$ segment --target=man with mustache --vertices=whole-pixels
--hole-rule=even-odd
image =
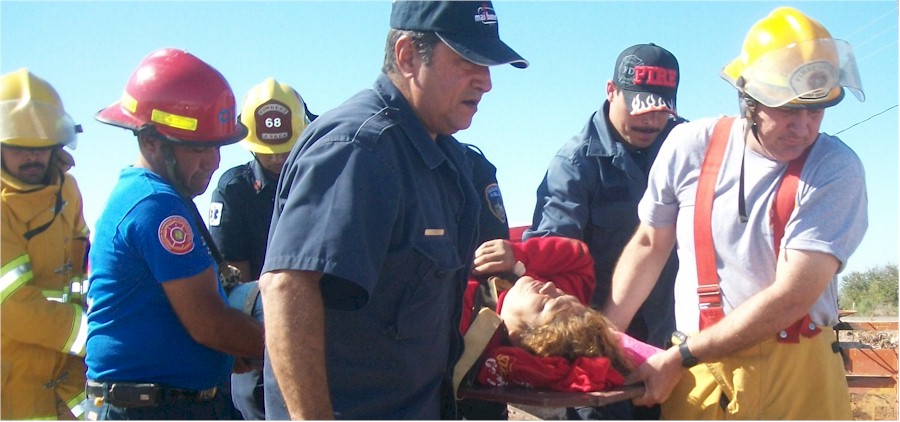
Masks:
[[[82,197],[74,178],[67,172],[74,164],[72,156],[61,147],[73,148],[80,126],[75,125],[64,109],[59,95],[49,83],[23,68],[0,76],[0,140],[2,144],[2,250],[2,268],[0,272],[0,303],[2,326],[2,375],[0,419],[74,419],[82,416],[81,403],[84,398],[85,365],[84,361],[87,320],[81,294],[85,272],[85,255],[88,242],[88,230],[82,213]]]
[[[841,139],[820,131],[827,109],[839,104],[848,91],[862,102],[865,98],[851,45],[834,37],[820,22],[792,7],[778,7],[751,27],[737,56],[720,70],[720,77],[737,90],[740,115],[702,119],[673,128],[649,176],[648,189],[637,207],[641,223],[615,267],[610,302],[603,310],[616,325],[625,326],[655,283],[662,264],[676,248],[681,262],[675,284],[676,324],[672,346],[653,356],[625,380],[645,383],[645,395],[632,401],[637,405],[661,404],[663,420],[851,420],[850,397],[843,361],[832,327],[838,322],[838,275],[863,239],[868,225],[865,172],[862,161]]]
[[[606,83],[606,100],[600,110],[593,113],[582,131],[567,141],[551,160],[544,178],[537,190],[537,197],[532,226],[524,232],[523,238],[559,236],[582,240],[588,244],[594,263],[597,281],[592,304],[596,308],[603,306],[609,296],[612,274],[616,261],[638,224],[637,205],[647,185],[647,174],[663,141],[674,126],[684,121],[676,116],[676,96],[679,79],[679,67],[675,56],[662,47],[650,43],[634,45],[622,51],[616,60],[613,79]],[[674,329],[674,316],[672,291],[677,262],[673,253],[656,287],[629,327],[618,327],[633,337],[662,348]],[[590,409],[583,410],[589,418],[629,418],[630,412],[626,403],[595,410],[605,412],[601,415]]]
[[[480,199],[472,183],[472,162],[453,134],[470,126],[482,96],[492,89],[490,66],[509,64],[523,69],[528,63],[500,39],[497,14],[490,1],[464,2],[395,1],[392,10],[382,69],[372,89],[364,90],[310,124],[288,158],[279,181],[266,258],[260,282],[266,326],[265,411],[268,419],[454,419],[456,411],[451,388],[452,368],[462,349],[459,327],[462,299],[475,250]]]

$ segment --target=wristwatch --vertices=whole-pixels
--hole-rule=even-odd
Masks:
[[[697,365],[699,361],[690,351],[687,344],[688,336],[682,332],[676,330],[672,335],[672,342],[677,345],[682,358],[682,366],[686,368],[690,368]]]

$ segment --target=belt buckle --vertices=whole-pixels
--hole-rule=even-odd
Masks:
[[[115,406],[128,408],[147,407],[157,406],[160,399],[160,389],[158,385],[153,383],[106,383],[106,398],[107,402]]]

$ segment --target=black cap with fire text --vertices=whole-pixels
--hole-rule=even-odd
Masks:
[[[652,43],[634,45],[621,52],[616,61],[613,82],[624,94],[628,110],[633,116],[653,111],[667,111],[676,116],[676,97],[679,80],[679,67],[678,62],[674,55],[667,50]]]

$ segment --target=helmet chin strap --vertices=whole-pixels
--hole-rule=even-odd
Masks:
[[[744,109],[745,109],[744,116],[749,124],[745,126],[744,135],[745,139],[750,139],[749,135],[752,133],[753,139],[762,151],[764,155],[774,160],[774,155],[768,151],[765,145],[761,140],[761,136],[759,132],[757,108],[756,109],[757,102],[753,99],[745,96],[742,100],[745,104]]]
[[[746,140],[750,139],[750,132],[752,132],[753,138],[767,157],[774,157],[766,148],[761,141],[757,119],[757,107],[758,103],[755,99],[748,95],[744,89],[745,80],[742,76],[737,79],[736,84],[738,88],[740,103],[740,110],[743,116],[748,122],[744,129],[745,149],[746,147]]]
[[[743,135],[744,143],[742,151],[739,184],[738,203],[739,219],[739,223],[746,223],[750,220],[747,210],[745,195],[745,162],[747,143],[751,132],[755,141],[762,147],[759,137],[758,126],[756,120],[756,100],[746,94],[743,88],[745,81],[742,76],[737,80],[740,100],[740,107],[743,117],[749,122],[744,126]]]
[[[739,210],[739,223],[747,223],[749,219],[746,204],[744,183],[745,177],[745,161],[747,145],[746,139],[752,127],[753,137],[757,136],[756,126],[755,122],[750,121],[750,124],[745,125],[744,132],[744,136],[745,142],[742,151],[739,185],[739,202],[738,206]]]
[[[162,141],[161,149],[164,159],[166,169],[167,177],[170,182],[179,194],[184,198],[188,200],[192,200],[193,196],[187,188],[176,175],[176,171],[177,162],[175,158],[172,145],[167,141]]]
[[[134,131],[135,135],[139,137],[145,136],[155,138],[160,145],[160,150],[163,157],[166,172],[165,176],[170,183],[183,198],[190,200],[194,197],[183,183],[178,179],[176,171],[177,161],[175,157],[172,143],[163,135],[157,131],[154,125],[147,124]]]
[[[742,224],[748,222],[749,218],[747,210],[745,195],[745,164],[746,150],[748,146],[748,141],[753,139],[766,157],[775,157],[767,149],[761,140],[758,123],[757,101],[740,89],[741,110],[744,118],[749,122],[744,126],[743,136],[744,138],[744,144],[740,171],[739,188],[739,220]],[[744,81],[739,78],[739,82]]]

